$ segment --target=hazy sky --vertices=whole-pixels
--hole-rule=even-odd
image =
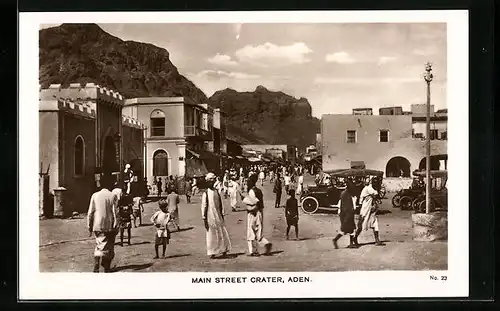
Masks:
[[[446,108],[446,24],[358,24],[99,24],[103,30],[122,39],[150,43],[167,49],[175,66],[210,97],[215,91],[229,87],[239,91],[250,91],[260,84],[272,90],[279,90],[297,97],[306,97],[311,104],[315,117],[327,113],[350,113],[353,107],[370,107],[376,110],[382,106],[402,106],[406,111],[413,103],[424,103],[426,99],[425,83],[422,77],[426,61],[432,61],[435,76],[432,86],[432,102],[437,109]]]

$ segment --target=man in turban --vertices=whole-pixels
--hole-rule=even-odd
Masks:
[[[256,185],[258,178],[257,174],[254,174],[248,178],[248,196],[242,201],[247,207],[247,239],[249,252],[248,256],[259,256],[257,245],[263,245],[265,249],[265,255],[271,255],[272,244],[263,235],[264,216],[263,213],[264,206],[263,201],[263,193]]]
[[[228,232],[225,225],[223,213],[222,201],[219,192],[214,187],[216,176],[212,173],[208,173],[205,177],[207,189],[202,195],[202,205],[201,203],[202,216],[206,231],[207,255],[211,258],[215,258],[219,256],[225,257],[231,248],[231,244]]]

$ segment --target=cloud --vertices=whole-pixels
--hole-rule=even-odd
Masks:
[[[220,70],[204,70],[194,75],[198,77],[215,78],[222,78],[243,79],[257,79],[261,77],[260,75],[244,73],[240,72],[228,72]]]
[[[412,52],[414,55],[425,56],[433,55],[437,53],[438,52],[436,47],[432,46],[426,46],[428,47],[418,48],[413,50]]]
[[[326,62],[333,62],[341,64],[351,64],[356,62],[356,60],[350,55],[346,52],[335,52],[337,53],[327,54],[325,57]]]
[[[255,46],[248,45],[240,49],[235,52],[236,57],[239,61],[250,64],[262,66],[281,65],[302,64],[311,61],[307,57],[307,55],[313,52],[305,43],[301,42],[294,43],[290,45],[279,46],[268,42],[264,44]]]
[[[223,54],[221,54],[217,53],[216,55],[208,59],[208,62],[216,65],[229,66],[234,66],[238,64],[236,61],[232,60],[230,56]]]
[[[396,57],[388,56],[383,56],[379,58],[378,63],[380,65],[381,65],[392,62],[396,61],[397,59]]]
[[[422,82],[423,80],[418,78],[410,77],[412,78],[406,77],[398,77],[376,78],[333,78],[319,77],[314,80],[316,84],[343,84],[366,85],[380,83],[386,84],[393,83],[411,83]]]

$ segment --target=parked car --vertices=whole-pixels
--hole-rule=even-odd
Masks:
[[[355,184],[357,192],[356,195],[358,198],[365,184],[370,178],[375,176],[381,178],[382,178],[384,172],[368,169],[336,169],[338,170],[327,171],[323,172],[323,176],[318,180],[316,186],[307,187],[306,186],[300,198],[301,207],[304,213],[313,214],[320,209],[334,210],[338,210],[338,205],[342,191],[346,188],[346,181],[348,178],[353,180]]]
[[[446,186],[447,180],[447,171],[431,171],[431,181],[430,204],[430,211],[446,211],[447,209],[448,195]],[[418,213],[426,213],[426,200],[425,187],[424,191],[412,201],[411,207],[414,212]],[[425,176],[426,172],[424,171],[416,171],[413,175],[420,176]]]

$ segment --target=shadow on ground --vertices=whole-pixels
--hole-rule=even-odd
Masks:
[[[188,231],[194,229],[194,228],[192,225],[191,227],[181,228],[179,230],[175,231],[173,231],[173,233],[177,232],[181,232]]]
[[[122,266],[116,267],[113,270],[112,268],[112,272],[117,272],[125,270],[132,270],[137,271],[149,268],[150,267],[154,264],[152,263],[148,263],[146,264],[135,264]]]
[[[172,255],[165,257],[169,259],[172,258],[187,257],[192,255],[190,254],[179,254],[175,255]]]

